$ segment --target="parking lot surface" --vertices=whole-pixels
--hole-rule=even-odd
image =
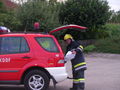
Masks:
[[[93,53],[91,54],[85,55],[88,68],[85,73],[86,80],[85,83],[86,81],[86,86],[85,90],[120,90],[120,55],[114,54],[105,54],[97,53]],[[56,88],[53,87],[52,82],[50,85],[49,90],[69,90],[70,87],[72,87],[72,80],[68,80],[70,79],[66,80],[57,84]],[[0,90],[25,90],[23,86],[11,85],[0,85]]]

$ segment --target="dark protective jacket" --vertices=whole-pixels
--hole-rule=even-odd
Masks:
[[[87,69],[86,64],[83,53],[83,49],[81,45],[77,42],[76,41],[72,41],[67,47],[67,51],[70,51],[75,50],[77,52],[74,59],[71,60],[73,70],[75,71],[82,70],[86,70]]]

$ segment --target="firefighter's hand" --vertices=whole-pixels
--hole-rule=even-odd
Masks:
[[[76,51],[74,50],[73,49],[72,54],[76,54]]]

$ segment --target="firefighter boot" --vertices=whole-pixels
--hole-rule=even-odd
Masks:
[[[85,89],[74,88],[70,88],[70,90],[83,90]]]
[[[72,90],[77,90],[77,86],[79,86],[77,84],[73,83],[73,87],[69,89]]]
[[[77,90],[77,88],[70,88],[70,90]]]

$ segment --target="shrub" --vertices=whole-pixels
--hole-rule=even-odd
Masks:
[[[108,36],[111,37],[111,38],[115,36],[119,36],[120,34],[120,24],[106,24],[105,27],[106,32],[110,35]]]
[[[98,52],[111,53],[120,53],[120,37],[116,36],[118,37],[115,36],[111,38],[108,38],[99,40],[95,43],[96,49],[94,50]]]
[[[85,47],[84,50],[84,51],[88,53],[88,52],[92,52],[96,47],[93,45],[89,45]]]

